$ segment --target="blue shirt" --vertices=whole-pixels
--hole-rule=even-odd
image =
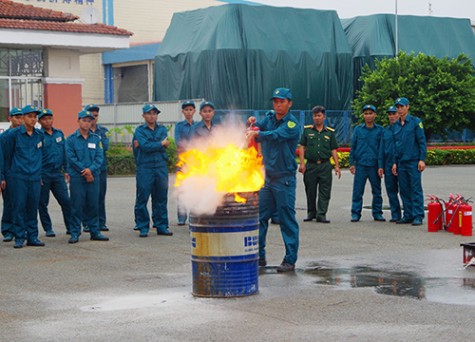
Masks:
[[[405,122],[403,126],[399,120],[391,126],[394,136],[395,141],[396,157],[396,162],[419,161],[425,161],[427,152],[426,140],[422,122],[419,118],[413,116],[409,114],[407,114]]]
[[[139,145],[137,148],[134,148],[134,153],[137,169],[141,169],[160,167],[166,166],[168,158],[166,152],[166,148],[162,146],[162,142],[167,136],[168,131],[166,127],[157,123],[154,129],[151,129],[145,124],[138,126],[134,133],[133,140],[137,141]]]
[[[41,179],[42,160],[43,135],[39,130],[35,128],[30,136],[27,132],[25,126],[22,126],[11,129],[9,129],[4,138],[3,141],[5,145],[4,152],[5,150],[5,169],[8,176],[19,178],[26,180],[31,180],[35,181]]]
[[[191,138],[192,129],[193,123],[191,125],[188,121],[184,120],[182,121],[177,123],[175,127],[175,136],[174,134],[176,144],[179,149],[184,149],[184,148],[186,144]]]
[[[353,133],[349,160],[350,166],[358,165],[367,166],[378,166],[379,147],[384,128],[382,126],[375,124],[372,128],[368,128],[365,123],[360,125],[356,126]]]
[[[381,139],[379,150],[378,167],[387,170],[391,169],[393,164],[395,163],[395,149],[394,136],[392,131],[391,126],[388,126],[383,129],[383,133]]]
[[[71,177],[82,177],[81,172],[88,167],[91,171],[94,177],[98,177],[103,160],[103,151],[100,137],[90,131],[86,139],[82,136],[79,129],[78,129],[67,138],[66,143],[67,170]]]
[[[266,172],[266,176],[274,177],[278,177],[291,175],[295,175],[297,167],[296,159],[296,149],[298,144],[300,132],[300,126],[297,120],[292,114],[288,113],[282,119],[277,120],[275,113],[271,113],[254,124],[261,130],[255,141],[262,143],[263,160]]]
[[[103,153],[103,161],[100,170],[102,171],[106,171],[107,169],[107,163],[106,152],[108,151],[109,147],[109,138],[106,134],[110,131],[105,127],[100,125],[96,125],[96,130],[91,132],[97,135],[101,138]]]
[[[210,136],[215,126],[215,125],[211,120],[211,125],[209,129],[208,128],[205,124],[203,120],[193,124],[191,131],[191,138],[206,138]]]
[[[62,131],[53,127],[52,130],[53,130],[51,134],[47,133],[44,129],[40,129],[44,136],[43,154],[42,165],[42,175],[49,175],[61,172],[62,170],[66,171],[67,162],[66,164],[65,139],[64,135]]]

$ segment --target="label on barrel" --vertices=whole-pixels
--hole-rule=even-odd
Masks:
[[[205,233],[191,232],[192,250],[192,255],[200,257],[218,257],[235,256],[255,254],[258,253],[258,230],[251,230],[253,231],[237,232],[215,233]]]
[[[470,211],[466,211],[468,212],[464,212],[464,216],[472,216],[472,212]]]

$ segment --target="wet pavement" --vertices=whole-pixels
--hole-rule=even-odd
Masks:
[[[12,243],[0,243],[0,341],[228,341],[448,341],[472,341],[475,330],[475,267],[463,268],[461,243],[475,242],[475,237],[464,237],[445,232],[428,233],[426,225],[418,227],[373,221],[369,210],[364,210],[361,222],[350,223],[352,175],[344,170],[341,180],[334,179],[332,197],[328,217],[330,224],[302,221],[306,216],[306,202],[302,179],[299,174],[297,197],[297,214],[300,225],[300,251],[296,271],[288,274],[277,274],[276,267],[283,258],[283,244],[278,226],[272,225],[269,230],[267,253],[268,266],[259,270],[259,293],[241,298],[196,298],[191,295],[190,235],[186,226],[177,226],[175,201],[170,190],[169,213],[173,237],[152,235],[142,240],[133,229],[133,208],[135,192],[135,177],[109,178],[107,204],[110,242],[89,241],[84,234],[77,245],[68,245],[58,205],[52,199],[51,210],[57,238],[40,237],[47,245],[43,248],[27,247],[14,251]],[[430,167],[423,174],[424,193],[448,197],[448,193],[461,193],[467,197],[475,197],[474,166]],[[363,203],[370,205],[370,191],[367,187]]]

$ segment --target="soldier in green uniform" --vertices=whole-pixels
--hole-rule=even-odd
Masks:
[[[299,170],[304,176],[304,181],[307,199],[307,218],[303,219],[306,222],[316,219],[317,222],[326,223],[330,223],[326,216],[331,195],[332,177],[332,166],[330,162],[330,157],[334,158],[336,175],[340,178],[341,176],[337,151],[338,146],[333,129],[324,125],[325,115],[325,108],[322,106],[316,106],[312,109],[314,125],[305,126],[304,131],[300,139],[299,154],[300,161]],[[316,204],[317,188],[318,186],[318,207]]]

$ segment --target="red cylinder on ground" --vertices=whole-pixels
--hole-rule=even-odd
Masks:
[[[443,215],[442,217],[443,208],[441,203],[436,201],[432,201],[428,203],[428,217],[427,221],[428,225],[428,232],[438,232],[438,231],[443,229]]]
[[[453,217],[456,206],[456,204],[452,201],[450,201],[446,203],[446,208],[445,223],[445,227],[448,232],[453,232],[453,222],[452,217]]]
[[[460,231],[463,236],[472,236],[472,225],[473,219],[472,206],[467,203],[465,203],[460,206],[459,211],[460,227]]]

